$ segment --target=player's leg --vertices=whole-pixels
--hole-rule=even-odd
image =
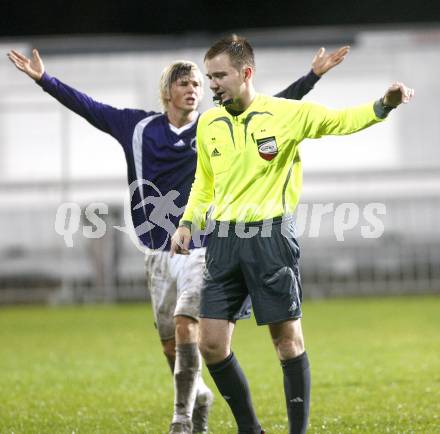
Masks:
[[[305,433],[309,411],[310,385],[310,371],[306,353],[304,351],[304,345],[300,319],[302,314],[301,307],[302,292],[298,267],[299,253],[299,246],[294,236],[294,227],[291,221],[284,222],[280,220],[275,220],[271,226],[270,236],[259,235],[249,239],[242,240],[243,272],[251,294],[253,309],[256,320],[259,325],[269,325],[274,344],[282,365],[290,434]]]
[[[269,328],[274,346],[280,361],[287,360],[299,356],[304,353],[305,349],[301,323],[301,319],[293,319],[291,320],[284,321],[277,323],[269,324]]]
[[[234,322],[222,319],[200,318],[200,333],[199,346],[203,357],[208,366],[220,363],[231,355],[231,341],[234,328]]]
[[[205,249],[193,249],[189,256],[178,256],[170,259],[171,273],[176,276],[177,288],[177,299],[174,317],[176,328],[176,362],[174,376],[175,394],[173,419],[171,432],[179,432],[189,426],[192,420],[192,428],[194,433],[203,433],[208,431],[208,414],[213,401],[213,394],[205,384],[201,376],[201,358],[197,343],[199,331],[198,322],[202,277],[205,266]]]
[[[269,325],[269,327],[274,346],[282,366],[284,387],[289,424],[289,434],[301,434],[306,433],[309,413],[310,397],[310,373],[309,362],[304,347],[304,343],[301,325],[301,320],[297,319]]]
[[[176,359],[174,373],[174,412],[170,432],[175,433],[181,433],[192,432],[192,415],[196,397],[201,368],[201,361],[197,345],[198,331],[198,324],[195,319],[181,315],[176,315],[174,319],[176,326]]]
[[[201,318],[200,323],[200,350],[207,364],[208,369],[218,389],[230,407],[236,421],[238,428],[240,434],[261,434],[261,428],[253,407],[249,386],[246,378],[241,368],[239,363],[231,349],[231,341],[234,325],[231,321],[224,320]]]
[[[177,405],[175,411],[181,413],[190,414],[192,408],[192,413],[193,433],[204,433],[208,431],[208,418],[209,412],[214,400],[214,395],[205,383],[201,374],[202,367],[200,353],[198,349],[199,327],[198,320],[182,315],[175,316],[177,350],[179,353],[179,364],[175,376],[175,397]],[[197,391],[194,399],[194,389]]]
[[[189,402],[193,402],[191,387],[185,387],[185,383],[189,383],[185,381],[184,366],[189,367],[189,370],[196,370],[201,358],[194,358],[194,363],[191,363],[191,359],[194,352],[192,348],[197,348],[198,334],[198,329],[195,334],[190,330],[198,327],[198,323],[190,318],[181,316],[175,317],[176,325],[176,336],[178,345],[185,344],[178,347],[182,349],[179,359],[183,364],[179,364],[178,370],[181,374],[177,375],[178,380],[177,383],[184,383],[183,387],[175,386],[175,392],[179,391],[180,398],[177,401]],[[210,410],[214,400],[214,396],[212,392],[205,383],[202,376],[198,375],[197,390],[192,416],[193,433],[208,433],[208,418]],[[166,357],[172,373],[174,375],[176,356],[176,339],[173,338],[165,341],[161,341],[164,353]],[[184,346],[190,351],[185,351]]]
[[[177,297],[177,289],[175,281],[170,274],[168,268],[168,252],[157,252],[153,250],[147,249],[145,259],[146,286],[150,294],[152,308],[154,320],[154,324],[158,332],[164,354],[172,372],[174,372],[175,356],[175,326],[173,317],[176,305]]]
[[[174,313],[176,308],[177,296],[177,290],[176,279],[171,275],[169,267],[169,253],[147,250],[145,259],[146,271],[146,279],[147,287],[150,293],[152,307],[155,323],[161,342],[164,354],[170,367],[173,377],[175,372],[176,356],[175,324],[174,319]],[[191,433],[190,427],[188,432]]]
[[[231,349],[231,339],[235,320],[249,315],[250,311],[247,287],[244,283],[240,270],[240,263],[239,252],[236,247],[235,234],[231,233],[226,237],[218,236],[218,224],[211,236],[207,250],[206,261],[206,268],[200,308],[200,335],[199,346],[210,373],[218,389],[230,407],[234,416],[240,433],[261,433],[261,427],[256,416],[252,403],[249,386],[245,376]]]

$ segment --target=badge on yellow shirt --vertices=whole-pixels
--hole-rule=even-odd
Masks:
[[[276,157],[278,153],[278,149],[275,136],[270,136],[272,137],[269,137],[258,139],[256,141],[258,147],[259,155],[264,159],[269,161]]]

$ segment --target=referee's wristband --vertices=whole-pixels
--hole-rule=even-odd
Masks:
[[[397,107],[390,106],[384,104],[384,98],[380,98],[379,100],[375,101],[374,106],[374,111],[377,117],[382,119],[386,118],[391,111]]]
[[[179,223],[179,227],[185,227],[189,229],[191,231],[192,226],[192,222],[190,221],[181,220]]]

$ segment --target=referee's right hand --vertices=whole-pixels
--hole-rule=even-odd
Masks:
[[[171,239],[171,244],[170,255],[174,257],[174,254],[178,254],[189,255],[189,246],[191,238],[191,233],[189,228],[184,226],[179,226]]]

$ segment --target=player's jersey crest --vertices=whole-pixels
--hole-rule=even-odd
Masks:
[[[273,159],[278,153],[278,149],[275,136],[270,136],[272,137],[261,138],[263,139],[257,139],[256,142],[258,147],[259,155],[264,159],[269,161]]]

